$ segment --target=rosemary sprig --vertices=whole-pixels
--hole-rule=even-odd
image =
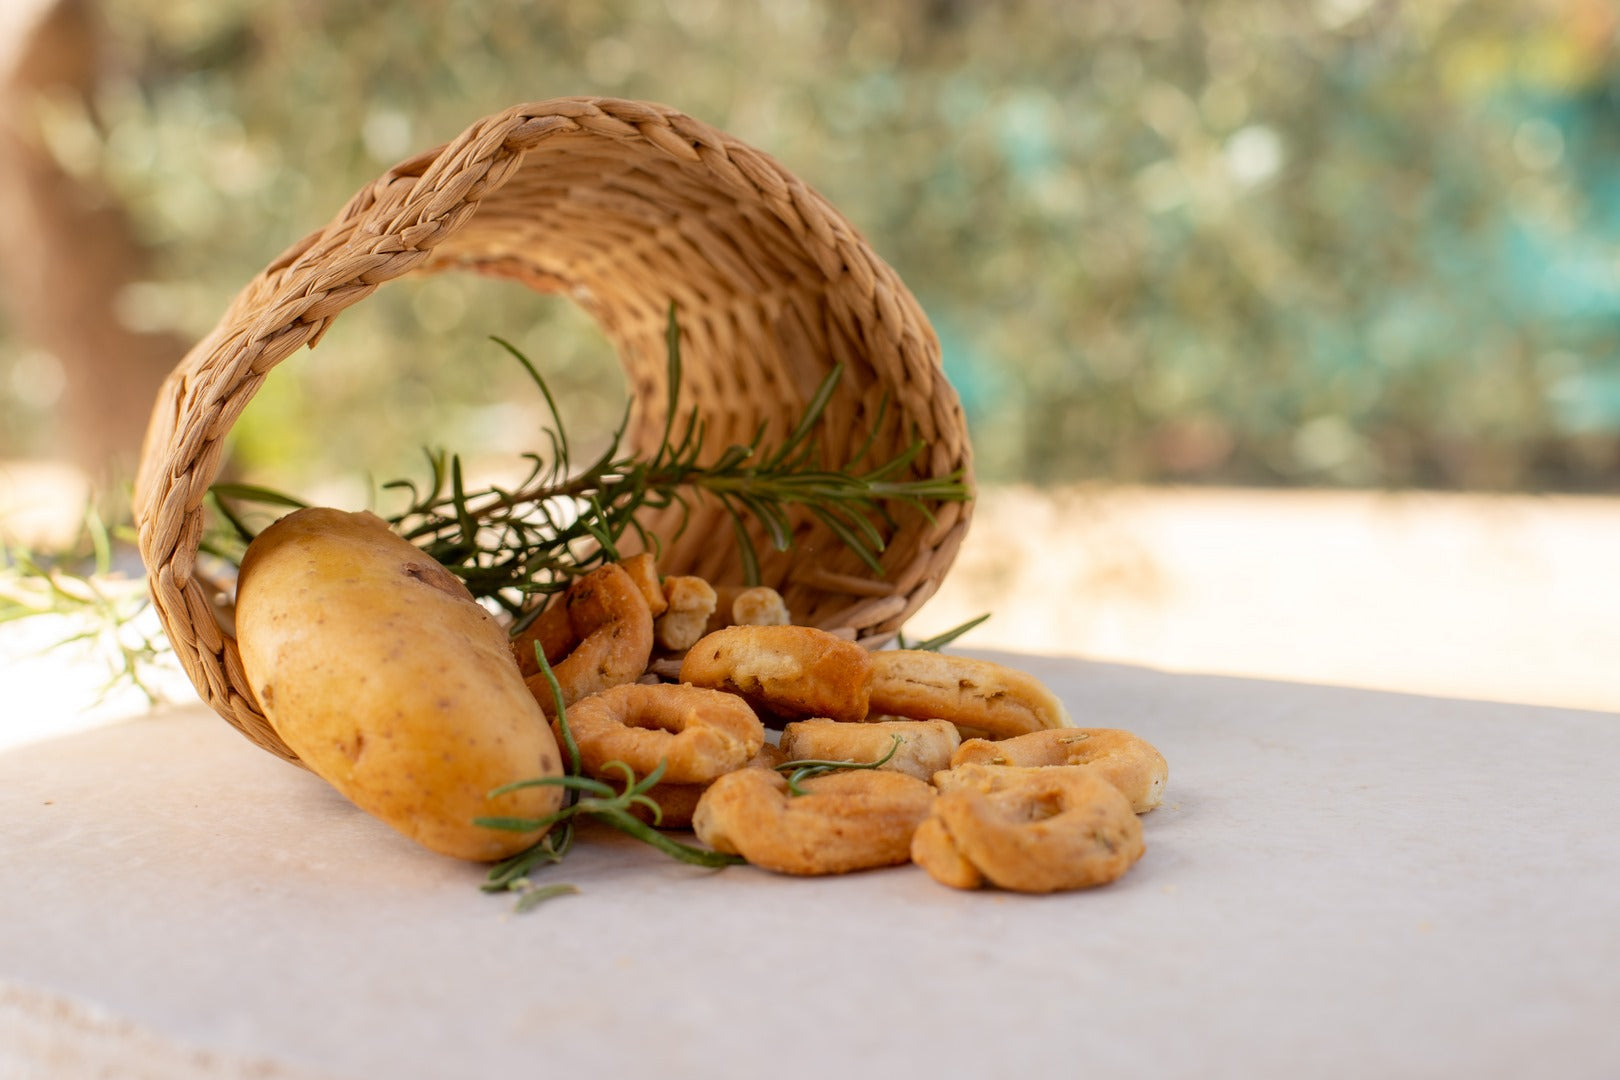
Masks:
[[[850,770],[873,770],[879,768],[893,758],[904,741],[901,735],[893,734],[891,748],[880,758],[871,762],[860,762],[845,760],[800,759],[781,763],[775,766],[776,771],[787,773],[787,784],[790,796],[802,796],[809,793],[799,785],[802,781],[834,772]]]
[[[744,862],[738,857],[680,843],[661,833],[630,813],[637,805],[651,814],[655,825],[662,819],[661,807],[647,794],[662,778],[668,762],[662,761],[646,776],[638,779],[629,764],[616,760],[605,763],[604,769],[622,773],[625,782],[621,790],[605,781],[583,775],[578,747],[569,725],[561,687],[539,644],[535,649],[537,662],[552,694],[568,768],[566,775],[531,778],[510,783],[489,791],[489,798],[530,787],[555,786],[566,790],[564,807],[541,818],[479,817],[473,823],[487,828],[523,832],[550,829],[535,845],[493,866],[481,888],[487,892],[519,892],[517,911],[524,911],[547,898],[577,889],[571,885],[536,888],[527,875],[544,864],[561,862],[572,844],[574,821],[582,816],[602,822],[652,846],[675,859],[694,865],[717,868]]]
[[[784,442],[768,447],[763,424],[748,443],[732,445],[709,458],[705,425],[695,408],[683,414],[678,401],[682,367],[679,330],[672,305],[666,331],[668,395],[660,444],[648,455],[624,451],[629,405],[601,455],[576,470],[572,445],[553,394],[535,365],[507,340],[493,340],[522,366],[547,406],[551,421],[541,429],[550,453],[525,455],[529,471],[517,486],[467,490],[459,456],[428,450],[426,484],[402,478],[381,487],[405,495],[409,505],[389,518],[396,531],[463,578],[472,594],[505,608],[517,633],[540,607],[533,596],[561,590],[574,577],[615,558],[627,536],[656,553],[661,543],[640,524],[644,511],[675,510],[682,528],[696,499],[714,500],[733,523],[745,582],[757,585],[761,570],[748,525],[755,522],[775,549],[792,546],[792,508],[800,508],[841,539],[876,574],[882,574],[883,525],[893,525],[893,510],[904,506],[927,515],[929,503],[966,500],[971,495],[960,474],[917,478],[906,475],[925,447],[919,438],[883,463],[866,463],[888,401],[881,402],[873,435],[844,470],[824,468],[814,435],[843,372],[836,368],[823,380]],[[297,504],[297,500],[260,488],[218,484],[211,490],[239,545],[251,541],[252,531],[231,503]]]
[[[85,512],[79,536],[67,549],[48,557],[0,535],[0,625],[33,616],[52,615],[75,618],[82,628],[52,643],[51,648],[93,643],[108,655],[111,671],[98,699],[103,701],[120,683],[131,683],[151,704],[160,701],[160,694],[147,682],[146,673],[157,665],[167,649],[167,639],[153,636],[139,625],[151,604],[142,582],[133,581],[114,571],[114,545],[134,539],[128,527],[109,527],[92,505]]]
[[[734,525],[745,581],[758,584],[760,571],[751,524],[780,550],[791,546],[795,513],[809,514],[849,545],[874,573],[880,573],[885,530],[897,509],[908,507],[927,516],[929,504],[971,497],[960,474],[915,478],[908,473],[925,448],[918,439],[884,462],[874,461],[872,452],[891,403],[880,399],[867,438],[841,470],[825,469],[814,435],[843,373],[837,368],[822,382],[785,440],[768,447],[763,425],[750,440],[709,457],[704,424],[695,409],[682,412],[680,335],[672,305],[666,327],[668,392],[659,446],[642,456],[622,448],[630,416],[629,404],[603,452],[580,470],[553,392],[532,362],[507,341],[493,340],[525,370],[550,412],[539,439],[548,452],[527,454],[528,475],[514,487],[468,490],[460,458],[442,450],[426,450],[426,482],[400,478],[379,485],[382,492],[403,497],[407,505],[388,519],[397,531],[462,577],[474,595],[507,612],[515,635],[543,608],[534,598],[563,589],[575,577],[617,557],[628,536],[656,555],[661,541],[642,525],[643,511],[672,511],[679,532],[697,499],[714,500]],[[88,628],[62,644],[97,639],[112,653],[115,673],[106,689],[128,681],[156,700],[145,676],[172,650],[161,634],[144,632],[136,621],[151,605],[140,581],[126,588],[112,569],[113,542],[134,538],[127,517],[114,529],[92,515],[87,521],[85,539],[71,550],[47,558],[15,545],[0,545],[0,622],[46,614],[75,615]],[[208,493],[214,512],[199,546],[226,578],[261,525],[306,502],[264,486],[219,482]],[[564,851],[568,832],[559,825],[553,845]]]

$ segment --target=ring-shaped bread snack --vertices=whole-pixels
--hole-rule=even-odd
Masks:
[[[952,767],[968,764],[1003,765],[1034,767],[1086,765],[1096,769],[1127,796],[1134,812],[1142,815],[1161,804],[1168,775],[1167,761],[1154,746],[1129,731],[1088,727],[1044,730],[996,742],[980,739],[963,741],[951,760]]]
[[[759,712],[791,720],[815,717],[858,722],[866,717],[872,676],[872,654],[859,645],[819,629],[803,626],[733,626],[710,633],[691,647],[681,664],[680,681],[740,695]]]
[[[780,593],[768,586],[755,586],[741,591],[730,603],[731,624],[736,625],[791,625],[793,620]]]
[[[540,668],[535,654],[537,645],[555,671],[555,665],[562,660],[577,643],[569,618],[565,597],[556,597],[512,640],[511,647],[522,675],[527,679],[539,673]]]
[[[872,655],[873,678],[869,704],[871,712],[915,719],[940,718],[995,739],[1004,739],[1044,729],[1070,726],[1068,714],[1060,700],[1032,675],[990,661],[921,650],[885,650]]]
[[[556,604],[544,611],[513,643],[529,689],[548,716],[555,716],[553,693],[533,656],[534,643],[539,640],[561,688],[565,706],[612,686],[633,682],[645,672],[651,655],[653,637],[652,618],[647,602],[632,576],[616,564],[607,564],[573,581],[566,591],[561,609],[565,611],[569,629],[566,646],[557,628]]]
[[[702,578],[688,575],[675,575],[663,579],[665,609],[657,617],[654,625],[656,641],[659,647],[672,652],[681,652],[688,649],[706,633],[707,624],[716,606],[716,593],[713,587]]]
[[[661,781],[644,794],[659,806],[659,819],[654,823],[652,813],[640,804],[631,805],[630,812],[648,824],[654,824],[661,829],[690,829],[697,804],[711,783],[676,783]],[[742,768],[770,770],[786,760],[777,746],[766,741],[761,748]]]
[[[1092,887],[1118,879],[1144,852],[1142,825],[1122,793],[1094,769],[1084,766],[1022,767],[968,764],[936,776],[939,793],[931,814],[914,833],[910,857],[940,882],[959,888],[977,888],[986,881],[1006,890],[1041,893]]]
[[[700,785],[743,766],[761,750],[765,740],[763,725],[747,704],[736,696],[690,686],[629,683],[611,687],[577,701],[567,709],[569,729],[578,747],[584,773],[606,779],[605,765],[614,759],[626,763],[639,777],[651,774],[661,762],[665,763],[664,782]],[[553,721],[553,727],[561,742],[560,725]]]
[[[823,719],[813,719],[788,724],[783,729],[780,745],[786,760],[827,760],[869,763],[878,761],[893,752],[879,768],[900,772],[928,781],[935,773],[949,768],[961,740],[956,727],[944,720],[896,720],[876,722],[847,723]],[[898,746],[893,743],[896,735],[902,740]]]
[[[655,620],[668,608],[668,600],[665,594],[663,583],[658,574],[653,554],[646,552],[642,552],[628,558],[622,559],[618,563],[626,572],[637,586],[648,604],[650,614]]]
[[[872,770],[838,772],[803,781],[804,796],[790,795],[787,780],[774,770],[744,769],[723,776],[708,788],[699,802],[691,824],[699,839],[719,852],[740,855],[751,864],[780,873],[804,876],[834,874],[905,863],[909,860],[912,833],[927,816],[936,796],[931,785],[902,773]]]

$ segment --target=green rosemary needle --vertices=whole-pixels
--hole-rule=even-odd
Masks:
[[[788,789],[791,796],[802,796],[809,793],[799,785],[802,781],[834,772],[850,770],[876,770],[892,759],[904,741],[901,735],[893,734],[891,748],[880,758],[870,762],[859,762],[848,760],[832,760],[802,759],[784,762],[775,766],[776,770],[787,774]]]

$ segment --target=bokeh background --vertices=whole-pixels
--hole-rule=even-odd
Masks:
[[[144,263],[117,291],[112,314],[129,330],[193,339],[211,326],[234,289],[393,161],[451,137],[475,117],[517,101],[591,92],[666,101],[770,151],[841,207],[917,293],[944,340],[947,369],[966,400],[986,480],[1090,479],[1613,491],[1620,480],[1620,87],[1613,4],[1582,2],[1037,0],[1023,2],[616,0],[583,4],[458,0],[382,6],[357,0],[102,0],[81,4],[95,54],[88,88],[44,85],[26,106],[54,165],[124,213]],[[349,466],[352,452],[383,465],[392,446],[413,454],[424,433],[473,445],[491,428],[479,414],[506,398],[488,333],[519,340],[580,399],[622,393],[604,344],[568,307],[450,277],[386,294],[343,317],[342,359],[298,365],[273,383],[242,429],[237,454],[253,461]],[[76,382],[10,311],[0,337],[0,455],[52,454],[60,399]],[[323,417],[352,417],[358,405],[380,416],[339,449],[322,442]],[[24,246],[7,260],[47,259]]]
[[[1457,555],[1506,534],[1521,554],[1518,591],[1426,634],[1526,619],[1578,637],[1582,654],[1607,617],[1587,608],[1539,608],[1599,572],[1536,530],[1549,512],[1573,536],[1612,526],[1607,503],[1590,497],[1620,493],[1620,12],[1608,0],[9,0],[5,143],[0,153],[0,459],[70,460],[93,467],[124,448],[145,415],[142,379],[157,380],[186,344],[208,330],[239,286],[394,161],[454,136],[472,119],[518,101],[601,93],[667,102],[765,149],[838,205],[912,287],[941,335],[948,372],[966,406],[987,495],[978,530],[1045,522],[1045,546],[1019,561],[1063,553],[1067,604],[1105,615],[1110,590],[1176,626],[1171,520],[1098,507],[1107,489],[1241,493],[1218,520],[1248,524],[1251,538],[1192,545],[1204,554],[1243,550],[1273,582],[1310,579],[1311,567],[1340,570],[1344,591],[1310,601],[1342,609],[1402,564],[1432,585],[1437,569],[1473,567],[1437,604],[1513,575],[1513,554]],[[236,473],[305,491],[334,477],[399,475],[417,467],[426,442],[478,457],[533,448],[539,404],[488,335],[519,343],[555,385],[577,431],[601,430],[617,416],[625,389],[609,347],[567,302],[456,275],[398,283],[346,313],[319,349],[279,367],[234,431]],[[1533,502],[1492,501],[1459,547],[1415,561],[1389,532],[1335,561],[1321,552],[1393,505],[1366,492],[1532,495]],[[1010,644],[1168,662],[1163,651],[1108,650],[1136,614],[1104,631],[1061,625]],[[979,566],[975,597],[1003,598],[1016,567],[969,551],[963,567]],[[1268,513],[1297,506],[1301,522],[1349,515],[1323,535],[1286,533]],[[1274,584],[1254,565],[1251,598],[1275,594],[1276,611],[1300,606],[1299,588]],[[1502,669],[1523,659],[1524,641],[1495,641],[1474,667]],[[1314,493],[1256,510],[1256,489]],[[1370,638],[1404,617],[1395,609],[1367,614]],[[1215,638],[1221,616],[1244,623],[1224,598],[1207,615]],[[1523,676],[1553,692],[1566,675]],[[1230,561],[1186,572],[1232,574]]]

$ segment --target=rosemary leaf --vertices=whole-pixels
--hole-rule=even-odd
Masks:
[[[577,894],[581,891],[574,885],[566,883],[556,883],[551,885],[526,887],[520,890],[520,896],[514,907],[514,913],[524,913],[547,901],[564,895]]]
[[[532,832],[553,824],[574,808],[570,807],[556,813],[539,818],[528,818],[504,816],[483,816],[474,818],[473,823],[481,827],[502,831],[523,832]]]
[[[554,460],[568,460],[568,448],[566,440],[566,430],[562,422],[560,411],[546,381],[529,358],[504,338],[492,335],[491,339],[500,346],[521,365],[544,398],[553,420],[553,426],[545,430],[553,437]]]
[[[788,460],[791,453],[806,444],[814,427],[819,421],[843,373],[842,364],[838,364],[825,376],[802,414],[798,423],[783,444],[767,462],[767,467],[779,467]]]
[[[653,461],[655,466],[661,462],[664,450],[670,446],[678,409],[678,389],[680,385],[682,366],[679,330],[676,315],[676,305],[672,300],[668,308],[666,326],[666,415],[659,453],[655,454]]]
[[[593,814],[596,819],[654,847],[673,858],[688,864],[714,868],[720,868],[745,862],[740,856],[732,855],[680,843],[650,827],[624,810],[616,809],[604,809]]]
[[[610,784],[584,776],[563,775],[530,778],[506,784],[489,791],[489,797],[493,798],[503,794],[522,789],[544,786],[556,786],[578,791],[588,792],[597,796],[612,798],[618,793]]]
[[[304,508],[307,504],[294,497],[263,486],[238,483],[220,482],[211,486],[210,490],[215,496],[233,499],[240,501],[296,509]]]
[[[901,735],[894,733],[890,749],[880,758],[871,762],[858,762],[850,760],[836,760],[802,759],[784,762],[775,766],[776,771],[787,773],[788,790],[791,796],[802,796],[809,793],[799,786],[801,781],[833,772],[851,770],[876,770],[892,759],[904,741]]]
[[[579,749],[568,723],[563,691],[553,669],[545,655],[542,645],[537,641],[534,645],[534,654],[541,673],[545,679],[551,692],[557,719],[557,723],[568,760],[569,775],[576,778],[581,776],[582,767]]]
[[[903,636],[897,637],[900,648],[922,651],[938,651],[968,632],[985,622],[992,616],[986,612],[940,634],[916,643],[907,644]]]

